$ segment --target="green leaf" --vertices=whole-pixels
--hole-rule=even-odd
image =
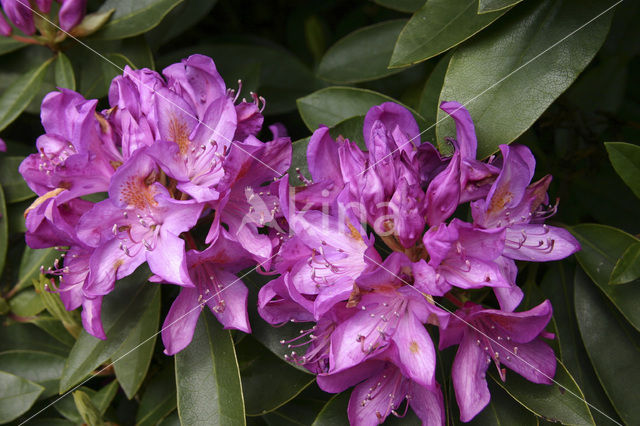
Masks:
[[[116,353],[136,327],[138,322],[154,299],[159,289],[157,285],[150,285],[145,282],[148,276],[146,268],[140,268],[134,274],[116,283],[115,290],[104,298],[102,310],[102,320],[107,340],[101,340],[89,335],[84,329],[78,338],[69,355],[60,382],[60,392],[64,392],[83,380],[96,368]]]
[[[303,373],[272,353],[250,336],[246,336],[236,347],[242,380],[242,386],[246,408],[247,416],[258,416],[275,410],[294,398],[315,380],[313,376]],[[267,388],[270,392],[264,392]]]
[[[292,142],[292,159],[290,168],[288,172],[289,174],[289,183],[294,186],[300,185],[302,183],[299,177],[299,173],[303,175],[305,178],[310,179],[310,175],[308,169],[307,159],[306,155],[307,149],[310,139],[309,137]]]
[[[625,284],[640,279],[640,242],[638,242],[629,246],[618,260],[615,265],[610,278],[610,284]]]
[[[347,416],[347,409],[351,391],[346,391],[332,397],[322,409],[311,426],[349,426],[349,422]]]
[[[546,0],[541,2],[532,1],[524,3],[488,29],[456,50],[451,60],[440,97],[441,101],[458,101],[468,109],[474,122],[478,141],[478,158],[486,157],[495,151],[499,145],[512,142],[528,128],[563,91],[567,89],[591,60],[602,44],[608,31],[612,15],[611,11],[590,23],[590,21],[604,11],[614,0]],[[454,122],[443,111],[439,111],[436,131],[438,143],[443,151],[451,151],[444,138],[456,135]]]
[[[418,111],[428,125],[425,132],[421,137],[422,140],[430,141],[435,143],[436,139],[435,132],[437,118],[437,114],[439,109],[439,97],[444,81],[445,76],[452,54],[448,53],[440,59],[435,67],[432,71],[427,80],[422,91],[419,102]]]
[[[46,352],[26,350],[14,350],[0,353],[0,364],[3,370],[7,372],[23,378],[40,385],[44,387],[44,391],[40,396],[41,400],[57,394],[58,390],[58,382],[64,365],[65,359],[58,355]]]
[[[11,298],[9,302],[12,312],[21,317],[31,317],[36,315],[42,311],[45,307],[39,295],[32,288],[21,292]]]
[[[44,391],[44,387],[12,374],[0,370],[0,423],[7,423],[16,418],[28,410],[38,398],[40,394]]]
[[[109,384],[105,386],[97,392],[91,398],[92,402],[102,415],[104,414],[109,407],[115,396],[119,388],[118,380],[112,380]]]
[[[48,315],[40,315],[28,321],[29,322],[47,333],[61,343],[66,346],[68,350],[74,345],[76,340],[62,324],[59,320]]]
[[[414,14],[400,33],[396,43],[389,63],[390,67],[395,68],[417,63],[437,55],[461,43],[486,27],[505,13],[507,9],[491,13],[477,14],[477,0],[429,0]]]
[[[177,408],[176,393],[174,364],[172,361],[168,366],[155,375],[150,379],[142,396],[136,416],[136,426],[152,426],[157,424]]]
[[[637,398],[637,386],[640,381],[640,370],[637,363],[640,358],[640,334],[627,325],[623,318],[605,301],[583,273],[577,271],[575,278],[575,308],[581,335],[588,353],[599,379],[617,412],[626,424],[640,424],[640,411]]]
[[[233,341],[229,332],[222,327],[208,310],[204,310],[200,315],[192,341],[188,347],[175,355],[175,362],[178,412],[182,424],[195,425],[207,425],[211,424],[228,425],[245,424],[245,413],[240,376]]]
[[[115,12],[103,28],[93,36],[96,38],[110,40],[127,38],[142,34],[157,26],[170,11],[183,1],[181,0],[138,0],[133,2],[126,0],[107,0],[97,12],[107,11],[115,8]]]
[[[47,334],[34,325],[26,323],[0,323],[0,346],[1,350],[31,350],[42,351],[57,354],[66,357],[70,349],[60,344],[60,342]]]
[[[583,392],[587,401],[599,410],[591,409],[596,424],[604,424],[609,421],[608,417],[616,417],[615,411],[598,380],[585,350],[577,323],[574,306],[574,279],[576,268],[575,262],[565,261],[563,262],[554,262],[544,277],[540,286],[547,297],[551,300],[553,308],[553,320],[561,359]],[[605,412],[602,415],[598,410]]]
[[[516,425],[523,426],[528,425],[537,426],[538,422],[537,417],[516,402],[501,388],[493,382],[488,383],[491,395],[490,403],[472,420],[468,424],[469,426],[508,425]]]
[[[3,55],[21,48],[28,45],[20,42],[8,37],[0,37],[0,55]]]
[[[295,110],[296,99],[307,94],[311,91],[322,87],[326,84],[318,80],[310,69],[295,56],[281,47],[270,45],[270,41],[259,44],[237,43],[213,44],[202,44],[179,50],[163,57],[159,61],[161,65],[165,66],[178,61],[194,53],[200,53],[214,58],[217,69],[230,87],[236,86],[232,82],[242,79],[242,92],[239,98],[248,97],[248,93],[252,91],[264,97],[267,101],[264,114],[279,114]]]
[[[39,294],[42,303],[53,317],[59,320],[63,325],[73,336],[77,337],[82,327],[74,313],[67,311],[57,293],[53,293],[49,290],[50,280],[43,275],[40,275],[39,279],[33,281],[36,290]]]
[[[33,249],[27,246],[25,249],[20,262],[18,280],[15,286],[18,289],[22,289],[30,285],[31,285],[33,279],[37,279],[40,273],[40,269],[42,266],[45,270],[49,267],[52,266],[55,260],[60,254],[59,252],[52,248],[44,249]]]
[[[374,0],[374,2],[385,7],[398,11],[412,13],[422,7],[426,0]]]
[[[156,291],[154,297],[144,312],[142,316],[119,349],[113,354],[111,358],[114,363],[115,373],[118,381],[129,399],[133,398],[146,376],[154,350],[160,317],[161,300],[160,295],[160,291]]]
[[[27,106],[38,92],[46,71],[53,59],[53,57],[18,78],[6,89],[0,98],[0,131],[5,129],[10,123],[14,121]]]
[[[490,375],[495,382],[517,401],[533,413],[553,422],[560,422],[564,424],[581,425],[593,425],[594,421],[587,405],[584,401],[584,395],[571,375],[563,364],[558,360],[554,379],[558,384],[547,385],[532,383],[515,373],[508,374],[507,381],[503,382],[492,373]]]
[[[398,102],[385,95],[370,90],[357,88],[335,86],[322,89],[297,100],[298,109],[302,119],[311,131],[315,131],[321,123],[331,127],[351,117],[365,115],[371,107],[386,102]],[[408,108],[413,113],[421,129],[425,124],[424,119],[416,112]]]
[[[609,155],[609,158],[615,170],[623,180],[633,191],[636,197],[640,198],[640,146],[621,142],[606,142],[605,146]]]
[[[321,78],[330,81],[340,83],[353,83],[377,79],[402,71],[398,69],[389,69],[388,65],[397,38],[407,21],[403,20],[391,20],[360,28],[336,42],[324,55],[318,67],[317,75]]]
[[[581,224],[571,228],[572,232],[580,242],[582,249],[576,255],[580,265],[623,315],[636,329],[640,330],[640,286],[633,283],[614,285],[608,285],[615,264],[629,246],[636,244],[639,240],[631,235],[615,228],[603,225],[589,224]]]
[[[175,38],[193,26],[209,14],[209,13],[217,3],[217,0],[184,0],[170,12],[162,22],[150,31],[145,34],[145,36],[154,49],[154,50]]]
[[[6,204],[5,199],[4,192],[0,184],[0,277],[3,271],[7,253],[8,248],[9,226]]]
[[[73,398],[77,409],[85,423],[89,425],[96,426],[100,426],[104,425],[101,414],[95,405],[92,403],[91,398],[88,394],[82,391],[78,390],[78,391],[73,392]]]
[[[67,419],[73,422],[77,425],[79,422],[80,424],[84,423],[82,418],[77,408],[73,398],[66,396],[57,400],[54,404],[54,408],[63,416]],[[95,396],[96,392],[95,390],[83,386],[77,389],[91,396]]]
[[[366,150],[363,133],[364,121],[365,116],[355,116],[338,123],[330,129],[330,134],[335,140],[340,136],[356,143],[361,149]]]
[[[5,202],[8,204],[26,200],[35,196],[22,177],[18,170],[20,163],[25,159],[22,157],[6,156],[0,156],[0,184],[4,190]]]
[[[95,13],[87,14],[80,23],[71,30],[70,34],[77,38],[85,38],[102,28],[110,18],[113,13],[114,13],[115,9],[110,9],[104,10]]]
[[[487,13],[511,7],[522,1],[523,0],[479,0],[478,7],[478,13],[481,14]]]
[[[55,62],[55,66],[54,70],[56,86],[61,87],[67,88],[71,90],[75,90],[76,85],[74,71],[71,63],[68,57],[62,52],[58,52],[57,57]]]

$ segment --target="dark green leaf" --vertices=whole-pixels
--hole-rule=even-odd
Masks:
[[[4,192],[0,184],[0,275],[2,275],[6,258],[8,246],[9,226],[5,199]]]
[[[104,425],[101,414],[97,408],[93,403],[90,396],[86,393],[80,390],[73,392],[73,398],[77,409],[80,415],[86,424],[94,426],[100,426]]]
[[[339,83],[350,83],[366,81],[381,78],[402,71],[398,69],[389,69],[388,65],[397,38],[407,21],[402,19],[382,22],[356,30],[338,41],[325,53],[318,67],[317,73],[320,78]]]
[[[488,383],[491,394],[491,399],[489,403],[472,421],[467,424],[470,426],[486,426],[493,425],[497,426],[504,425],[516,425],[523,426],[527,425],[538,426],[538,420],[535,415],[528,411],[515,401],[501,388],[493,382]]]
[[[54,407],[59,413],[67,419],[73,422],[77,425],[79,423],[83,423],[83,420],[79,413],[75,404],[74,399],[71,395],[68,394],[55,402]],[[96,392],[95,390],[83,386],[77,389],[91,396],[95,396]]]
[[[177,408],[176,396],[175,373],[172,361],[169,365],[150,379],[143,394],[138,411],[136,415],[136,426],[152,426],[157,424]]]
[[[582,250],[576,253],[576,257],[584,270],[620,311],[623,315],[636,329],[640,330],[640,286],[635,283],[609,285],[609,280],[615,264],[629,246],[638,243],[638,239],[618,229],[603,225],[589,224],[581,224],[570,229],[582,245]]]
[[[242,80],[242,91],[240,98],[248,96],[250,90],[264,97],[267,101],[264,114],[277,114],[295,110],[295,100],[324,85],[314,75],[310,69],[295,56],[282,48],[266,44],[228,43],[230,44],[208,44],[198,45],[177,51],[162,58],[161,65],[165,66],[195,53],[205,54],[215,59],[216,66],[221,75],[225,78],[229,87],[234,87],[238,79]]]
[[[366,146],[364,140],[363,132],[364,120],[365,116],[354,116],[356,117],[349,118],[337,124],[330,129],[330,133],[333,138],[336,139],[340,136],[356,143],[361,149],[365,150]]]
[[[332,397],[319,413],[314,421],[312,426],[348,426],[349,422],[347,416],[347,409],[350,396],[350,391],[346,391]]]
[[[0,97],[0,131],[5,128],[19,116],[22,111],[26,108],[34,97],[38,92],[46,71],[53,58],[44,62],[30,71],[19,77],[4,91]]]
[[[250,336],[246,336],[236,347],[240,369],[247,415],[252,416],[261,415],[273,411],[294,398],[315,380],[314,377],[295,369],[289,364],[272,353]],[[269,392],[264,391],[269,388]]]
[[[9,228],[9,234],[24,233],[26,232],[26,227],[24,213],[27,208],[31,206],[35,198],[29,198],[29,199],[7,205],[7,217]]]
[[[3,370],[7,372],[23,378],[43,386],[44,390],[39,398],[46,398],[58,394],[58,382],[64,365],[65,359],[61,356],[45,352],[25,350],[15,350],[0,353],[0,364]]]
[[[481,14],[503,9],[513,6],[523,0],[479,0],[478,9],[478,13]]]
[[[22,378],[0,370],[0,422],[6,423],[16,418],[28,410],[33,404],[44,390],[44,387]]]
[[[155,50],[162,45],[175,38],[193,26],[207,15],[213,8],[216,4],[218,0],[184,0],[170,12],[163,21],[152,30],[144,35]]]
[[[178,412],[182,424],[195,425],[206,425],[210,424],[229,425],[245,424],[245,412],[239,370],[232,338],[229,331],[223,329],[222,327],[208,310],[204,310],[200,316],[192,341],[188,347],[176,354],[175,359]]]
[[[59,295],[50,291],[50,280],[43,275],[40,275],[39,279],[34,281],[34,285],[36,290],[39,294],[41,300],[44,306],[52,316],[62,322],[63,325],[72,335],[77,337],[82,327],[78,318],[73,312],[67,311],[62,302]]]
[[[398,102],[393,99],[384,95],[370,90],[348,87],[342,87],[336,86],[319,90],[311,94],[297,100],[298,109],[302,118],[309,130],[314,131],[322,124],[331,127],[351,117],[365,115],[371,107],[386,102]],[[410,109],[417,121],[420,127],[424,127],[424,119],[416,112]]]
[[[593,425],[594,421],[588,407],[584,401],[584,395],[564,365],[558,360],[554,379],[556,383],[549,385],[538,384],[530,382],[515,373],[508,374],[507,381],[503,382],[492,373],[491,378],[516,400],[526,408],[537,415],[554,422],[561,422],[565,424],[582,425]]]
[[[99,12],[87,14],[80,23],[71,30],[70,34],[78,38],[83,38],[93,34],[104,26],[116,9],[109,9],[105,10],[103,9]]]
[[[35,196],[18,171],[18,168],[23,159],[23,157],[4,156],[0,156],[0,183],[4,191],[5,200],[7,204],[15,203],[17,202],[26,200]]]
[[[107,360],[118,351],[154,299],[155,295],[159,290],[157,285],[150,285],[146,283],[148,274],[145,268],[141,268],[132,275],[116,283],[115,290],[104,298],[102,310],[102,320],[107,340],[100,340],[90,335],[83,330],[77,340],[68,357],[60,382],[60,391],[64,392],[87,377],[94,369]]]
[[[640,242],[637,243],[630,245],[616,263],[611,275],[610,284],[625,284],[640,279]]]
[[[491,13],[477,14],[477,0],[429,0],[411,18],[399,35],[389,63],[390,67],[402,67],[422,61],[435,56],[461,43],[486,27],[505,13],[507,9]]]
[[[17,41],[8,37],[0,37],[0,55],[3,55],[21,48],[27,46],[27,44]]]
[[[385,7],[403,12],[413,13],[420,8],[424,4],[426,0],[374,0],[374,2]]]
[[[174,412],[168,416],[161,421],[158,425],[159,426],[180,426],[181,424],[178,413]]]
[[[290,184],[295,186],[302,184],[298,174],[302,174],[305,178],[310,179],[310,175],[308,171],[308,167],[306,154],[308,145],[311,137],[308,137],[292,142],[292,159],[289,171],[289,180]]]
[[[160,316],[160,309],[161,305],[160,292],[156,291],[152,301],[150,302],[143,315],[129,334],[127,338],[117,351],[113,354],[111,358],[114,363],[115,373],[118,381],[129,399],[133,398],[145,377],[151,361],[155,344]]]
[[[637,363],[640,358],[640,333],[628,326],[624,320],[602,297],[584,273],[577,271],[575,279],[575,308],[581,335],[588,353],[598,377],[617,412],[626,424],[640,424],[640,409],[637,398],[637,386],[640,381],[640,370]]]
[[[19,293],[10,299],[9,303],[13,313],[21,317],[32,317],[44,310],[44,305],[39,295],[33,289],[28,289]]]
[[[633,191],[636,196],[640,199],[640,146],[621,142],[606,142],[605,146],[608,152],[610,161],[618,174],[623,180]]]
[[[115,12],[105,26],[98,32],[94,36],[95,38],[113,40],[127,38],[142,34],[150,30],[160,23],[165,16],[174,8],[183,1],[181,0],[139,0],[134,2],[126,0],[107,0],[101,7],[98,12],[115,9]]]
[[[44,249],[33,249],[27,246],[22,256],[19,269],[19,279],[16,284],[16,288],[21,289],[31,285],[33,279],[37,279],[40,273],[40,268],[44,267],[45,270],[53,265],[54,261],[60,254],[59,252],[52,248]]]
[[[75,339],[63,325],[59,320],[48,315],[43,314],[31,319],[29,322],[47,333],[61,343],[66,346],[68,351],[75,343]]]
[[[441,101],[457,101],[465,105],[474,121],[478,142],[478,158],[483,158],[494,152],[500,144],[510,143],[525,131],[542,113],[575,79],[591,60],[605,39],[612,16],[612,11],[581,27],[604,11],[614,1],[586,0],[546,0],[541,2],[532,1],[524,3],[481,34],[456,50],[451,60],[440,97]],[[443,111],[439,111],[436,132],[441,150],[451,151],[444,137],[456,135],[454,123]]]
[[[425,122],[428,126],[420,139],[435,143],[436,139],[435,130],[437,118],[437,114],[439,109],[439,97],[444,81],[445,76],[452,54],[448,53],[440,59],[428,78],[425,84],[420,97],[418,109],[419,114],[424,118]]]
[[[578,329],[574,306],[574,280],[576,265],[572,262],[565,261],[563,262],[555,262],[544,276],[541,287],[545,294],[551,300],[553,308],[553,320],[555,325],[556,339],[559,345],[559,353],[563,362],[576,381],[583,392],[587,401],[598,410],[590,410],[597,424],[604,424],[609,421],[608,417],[617,416],[598,380],[587,355]],[[606,414],[601,414],[599,410]]]
[[[55,339],[37,327],[31,324],[21,323],[0,323],[0,350],[4,351],[11,350],[29,350],[42,351],[57,354],[66,357],[70,348],[61,345],[59,341]]]
[[[67,88],[71,90],[75,90],[76,85],[74,71],[71,63],[67,56],[63,52],[58,52],[56,60],[54,69],[55,73],[55,78],[56,86],[59,87]]]
[[[114,398],[119,388],[118,381],[113,379],[109,384],[105,386],[97,392],[91,397],[91,401],[101,414],[104,414],[110,405]]]

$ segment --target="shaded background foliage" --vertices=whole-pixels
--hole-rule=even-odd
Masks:
[[[104,101],[110,79],[121,72],[114,65],[160,69],[194,52],[212,56],[229,87],[235,79],[242,79],[242,97],[254,91],[267,99],[266,123],[283,122],[294,141],[294,166],[304,170],[306,141],[319,123],[361,144],[362,118],[370,106],[393,99],[411,108],[427,139],[447,152],[446,136],[453,136],[452,123],[436,108],[442,99],[466,102],[478,129],[480,155],[491,155],[500,143],[520,142],[535,151],[538,178],[549,172],[555,177],[549,192],[562,201],[554,222],[568,226],[583,245],[583,251],[566,261],[522,267],[519,284],[527,290],[522,310],[550,298],[554,307],[555,350],[560,362],[554,386],[533,385],[510,373],[506,384],[493,377],[491,403],[472,423],[477,424],[532,424],[558,421],[567,424],[640,424],[637,400],[640,380],[640,240],[640,198],[640,118],[638,2],[595,0],[441,0],[311,1],[151,0],[137,1],[89,1],[89,11],[116,10],[105,27],[83,41],[105,56],[101,58],[71,39],[63,42],[58,53],[41,46],[28,46],[0,39],[0,133],[9,150],[0,156],[0,313],[0,422],[22,421],[43,409],[30,423],[59,425],[110,422],[118,424],[345,424],[348,393],[333,396],[321,392],[310,374],[282,361],[287,349],[278,342],[298,333],[294,324],[273,330],[255,313],[255,296],[265,278],[254,273],[245,279],[253,292],[249,304],[253,335],[224,331],[209,314],[201,317],[192,345],[174,357],[166,357],[153,336],[178,289],[145,286],[147,271],[142,270],[120,282],[106,299],[103,315],[108,341],[99,341],[80,330],[77,312],[66,313],[56,295],[45,291],[39,267],[51,265],[58,253],[53,250],[31,250],[23,244],[23,211],[35,198],[17,173],[17,167],[42,132],[37,111],[44,95],[57,87],[68,87]],[[439,353],[438,381],[443,384],[449,424],[459,423],[448,374],[454,353],[449,349]],[[614,8],[547,51],[550,47],[614,4]],[[387,424],[418,422],[411,413],[406,419],[389,418]],[[74,393],[50,405],[61,394],[70,390]]]

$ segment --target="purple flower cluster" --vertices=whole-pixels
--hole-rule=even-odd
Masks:
[[[116,281],[129,275],[145,261],[153,274],[151,281],[172,283],[183,287],[165,319],[162,336],[166,354],[175,354],[190,343],[201,308],[206,304],[225,327],[250,332],[247,314],[247,288],[234,276],[239,270],[258,263],[267,268],[277,239],[258,233],[258,228],[273,219],[277,198],[264,183],[271,182],[277,195],[277,182],[272,182],[289,168],[292,143],[273,126],[274,140],[265,143],[255,138],[263,123],[258,97],[254,95],[254,102],[238,102],[234,91],[227,89],[212,60],[206,56],[194,55],[163,70],[163,76],[151,70],[127,70],[112,82],[109,93],[110,109],[96,112],[97,100],[86,100],[80,94],[66,89],[48,94],[42,102],[41,119],[46,133],[37,139],[37,153],[26,158],[20,166],[20,172],[38,198],[26,212],[27,242],[32,248],[57,247],[65,251],[64,263],[48,273],[59,275],[59,294],[66,308],[70,310],[83,306],[82,321],[87,332],[99,338],[106,338],[100,318],[102,298],[113,290]],[[209,230],[205,240],[198,240],[191,231],[196,225]]]
[[[554,336],[544,331],[553,313],[549,301],[525,312],[514,312],[524,295],[516,283],[516,260],[545,261],[561,259],[579,250],[579,244],[566,230],[542,223],[556,211],[547,197],[550,175],[531,183],[536,163],[528,147],[500,145],[501,156],[483,161],[476,160],[477,139],[470,115],[459,103],[445,102],[441,106],[456,122],[457,139],[449,139],[455,150],[450,157],[442,157],[430,143],[420,143],[418,126],[410,112],[393,102],[371,108],[365,117],[363,132],[366,151],[343,137],[334,140],[325,126],[315,130],[306,152],[312,180],[299,187],[290,187],[285,179],[280,182],[279,193],[282,214],[280,246],[272,268],[281,275],[260,289],[258,311],[268,323],[310,322],[294,339],[281,342],[293,349],[287,358],[316,373],[319,386],[329,392],[340,392],[355,385],[348,407],[349,422],[358,425],[380,424],[390,413],[402,416],[410,406],[425,424],[444,424],[443,395],[435,378],[436,352],[429,328],[439,327],[439,349],[459,345],[451,373],[462,421],[469,421],[488,404],[490,397],[485,374],[492,361],[503,381],[506,366],[534,383],[550,383],[557,365],[553,351],[542,339]],[[491,289],[500,309],[488,309],[474,302],[474,289]],[[444,303],[451,303],[458,308],[450,311]]]
[[[9,23],[0,12],[0,35],[9,36],[14,32],[9,22],[24,33],[29,36],[34,35],[36,31],[36,26],[34,18],[34,10],[40,14],[47,15],[51,12],[53,0],[0,0],[0,3]],[[58,24],[62,30],[69,31],[81,22],[85,15],[86,11],[87,0],[56,0],[60,5],[58,13]]]

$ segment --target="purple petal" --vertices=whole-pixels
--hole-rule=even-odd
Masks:
[[[456,398],[460,411],[460,420],[464,422],[468,422],[480,412],[490,402],[490,395],[485,376],[489,364],[486,360],[490,360],[479,345],[476,344],[475,333],[467,331],[459,346],[452,367],[452,377]]]
[[[354,385],[359,383],[366,379],[376,375],[385,367],[386,361],[374,359],[363,363],[358,364],[353,367],[343,370],[333,372],[326,374],[319,374],[317,377],[317,383],[320,388],[326,392],[334,393],[338,393],[343,391]]]
[[[496,328],[498,335],[502,334],[502,338],[508,336],[512,341],[520,343],[526,343],[531,341],[537,337],[544,329],[550,320],[552,315],[552,307],[550,301],[546,300],[539,305],[527,311],[519,312],[504,312],[499,310],[487,309],[472,314],[469,318],[484,317],[493,322]]]
[[[93,336],[102,340],[106,340],[106,335],[104,331],[100,317],[101,317],[102,297],[89,298],[86,298],[83,303],[83,309],[81,315],[83,326],[86,331]]]
[[[8,19],[19,29],[27,35],[33,35],[36,29],[34,23],[32,10],[24,4],[24,0],[19,1],[15,0],[0,0],[0,2]]]
[[[535,383],[544,384],[552,384],[556,368],[556,358],[553,349],[539,338],[527,343],[517,345],[517,352],[514,350],[509,352],[501,348],[498,349],[501,363],[530,381]]]
[[[0,35],[7,37],[11,35],[12,31],[12,27],[8,24],[4,17],[4,16],[1,12],[0,15]],[[4,149],[0,149],[0,151],[5,152],[6,150],[6,145],[4,145]],[[2,144],[4,144],[4,141],[2,141]]]
[[[411,315],[404,315],[399,323],[393,338],[398,350],[399,359],[403,366],[403,372],[409,376],[413,381],[423,386],[433,386],[435,379],[435,375],[436,355],[433,343],[424,326]]]
[[[329,132],[329,128],[325,126],[320,126],[313,134],[310,139],[307,149],[307,159],[310,173],[313,180],[318,181],[326,180],[335,181],[337,185],[342,185],[341,177],[342,175],[338,153],[338,144],[331,136]]]
[[[412,397],[408,400],[412,409],[418,416],[422,420],[422,424],[426,426],[441,426],[445,424],[445,415],[443,397],[440,387],[436,382],[435,388],[428,388],[412,382],[409,386],[409,390],[408,394]]]
[[[427,223],[431,226],[438,225],[448,218],[457,208],[460,198],[460,155],[458,150],[453,156],[447,167],[432,180],[427,189],[425,201],[426,203],[426,215]]]
[[[405,108],[393,102],[387,102],[378,106],[374,106],[367,112],[364,122],[363,131],[365,142],[369,152],[374,153],[373,158],[377,161],[381,160],[383,152],[390,152],[397,149],[410,155],[413,150],[413,146],[420,145],[419,136],[420,131],[413,115]],[[389,139],[398,128],[404,137],[401,142],[393,138],[393,142],[388,140],[389,145],[385,150],[380,151],[376,148],[372,139],[372,132],[376,126],[376,122],[382,125],[386,132]],[[412,143],[407,143],[410,139]]]
[[[163,226],[157,239],[156,246],[146,252],[146,259],[152,272],[168,282],[184,286],[190,287],[194,285],[190,277],[187,269],[185,249],[185,241],[168,231]]]
[[[198,290],[191,288],[182,288],[179,295],[174,301],[164,321],[161,334],[162,340],[165,347],[164,353],[168,355],[173,355],[188,346],[192,339],[201,309],[198,299],[199,295]]]
[[[504,256],[517,260],[540,261],[550,261],[562,259],[580,250],[580,244],[568,231],[562,228],[538,224],[521,224],[507,228],[506,238],[507,242],[504,252]]]
[[[463,105],[453,101],[442,102],[440,108],[454,119],[456,127],[456,137],[462,159],[476,159],[477,142],[474,125],[469,112]]]
[[[65,31],[69,31],[83,20],[86,10],[87,0],[63,0],[59,13],[59,23],[61,28]]]
[[[240,279],[233,274],[218,268],[214,273],[222,286],[222,289],[214,298],[212,294],[208,299],[207,304],[225,329],[235,329],[240,330],[246,333],[251,333],[247,310],[248,289]],[[224,306],[221,312],[218,303],[218,298],[224,302]]]

